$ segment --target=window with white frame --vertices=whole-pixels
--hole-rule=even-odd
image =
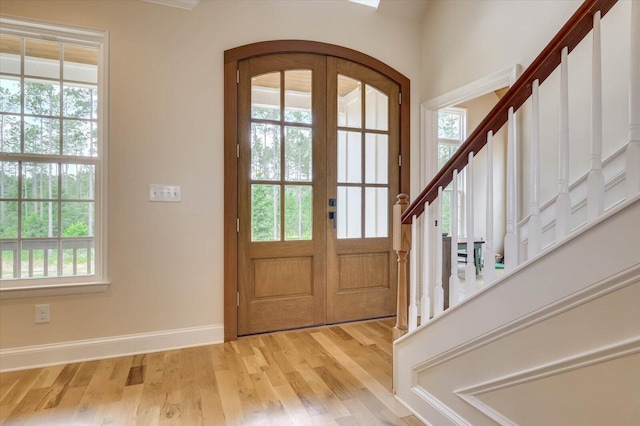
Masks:
[[[40,23],[33,23],[0,17],[0,289],[103,282],[106,278],[106,199],[106,130],[105,86],[106,33],[66,28]]]
[[[450,107],[438,110],[438,169],[442,168],[466,139],[466,109]],[[458,175],[457,192],[456,196],[457,200],[458,214],[458,236],[464,237],[465,229],[464,225],[465,221],[465,174],[463,169]],[[443,233],[451,234],[451,231],[453,186],[450,184],[443,191],[441,203],[442,209],[441,224]]]

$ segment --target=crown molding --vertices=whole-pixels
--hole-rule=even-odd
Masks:
[[[144,2],[157,4],[177,8],[187,10],[192,10],[196,6],[197,6],[200,0],[140,0]]]

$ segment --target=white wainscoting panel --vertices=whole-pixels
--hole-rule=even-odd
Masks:
[[[510,275],[501,279],[394,343],[394,388],[399,399],[429,425],[510,425],[573,425],[634,424],[628,420],[640,418],[640,406],[636,402],[640,396],[640,310],[638,304],[640,292],[640,196],[606,212],[599,222],[587,225],[552,249],[521,265]]]

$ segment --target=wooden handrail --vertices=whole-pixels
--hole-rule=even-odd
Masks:
[[[561,59],[561,50],[567,46],[570,53],[593,28],[593,15],[599,10],[602,17],[616,4],[618,0],[586,0],[564,26],[499,101],[456,152],[403,213],[402,218],[402,224],[411,224],[414,216],[419,217],[424,210],[425,204],[433,202],[437,197],[439,187],[445,188],[452,180],[453,169],[461,170],[468,164],[468,156],[470,152],[476,154],[486,145],[488,132],[492,130],[495,135],[507,121],[508,111],[512,106],[515,112],[532,95],[532,85],[535,80],[539,80],[540,85],[559,66]]]

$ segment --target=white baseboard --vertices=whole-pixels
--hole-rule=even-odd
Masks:
[[[4,372],[100,359],[192,347],[220,343],[224,342],[224,327],[221,323],[213,325],[202,326],[101,338],[15,348],[0,350],[0,372]]]

